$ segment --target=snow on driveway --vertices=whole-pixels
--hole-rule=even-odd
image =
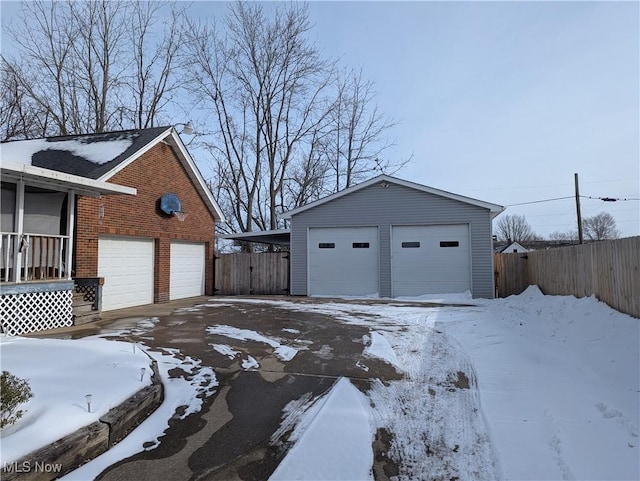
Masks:
[[[273,478],[320,479],[369,478],[373,477],[373,444],[383,444],[397,467],[396,480],[440,479],[481,480],[508,479],[590,479],[613,480],[640,479],[639,404],[640,391],[639,320],[618,312],[592,298],[577,299],[570,296],[545,296],[532,286],[521,295],[499,300],[472,300],[467,297],[449,298],[474,306],[438,307],[392,301],[388,303],[341,301],[311,303],[233,298],[233,306],[243,302],[260,303],[289,310],[328,314],[340,322],[368,326],[369,335],[352,341],[365,344],[363,354],[393,364],[405,378],[397,381],[352,381],[340,379],[329,393],[314,400],[310,394],[288,404],[282,414],[281,426],[271,439],[275,446],[293,443]],[[217,384],[213,370],[171,348],[149,353],[158,361],[167,396],[161,408],[113,449],[69,475],[67,479],[92,479],[108,466],[143,449],[153,449],[180,405],[180,418],[201,409],[202,397],[212,395]],[[137,374],[149,359],[135,356],[131,345],[95,339],[63,342],[80,346],[90,341],[122,351],[123,360],[109,357],[94,368],[93,352],[70,357],[70,364],[83,365],[89,377],[68,384],[73,398],[65,402],[76,414],[63,417],[70,420],[84,416],[83,397],[92,379],[117,371],[119,381],[100,384],[107,387],[123,384],[120,366],[132,378],[131,387],[141,385]],[[225,336],[264,342],[275,350],[283,346],[279,340],[228,326],[212,326]],[[29,412],[20,422],[22,428],[37,427],[56,403],[49,402],[41,408],[28,403]],[[55,380],[54,374],[44,369],[47,365],[59,368],[59,362],[27,362],[29,358],[12,364],[23,369],[30,367]],[[20,350],[9,347],[18,340],[2,339],[3,369],[13,351],[20,361]],[[2,461],[12,458],[7,448],[13,434],[2,430]],[[238,353],[224,343],[214,346],[219,354],[235,357]],[[15,374],[32,378],[34,390],[41,391],[43,384],[26,371],[15,369]],[[179,367],[186,376],[170,377],[168,372]],[[27,340],[35,345],[43,340]],[[219,305],[217,298],[208,305]]]
[[[375,380],[366,394],[370,402],[368,423],[371,433],[385,431],[391,437],[389,454],[399,465],[398,479],[458,479],[479,480],[508,479],[529,480],[582,479],[623,480],[640,479],[639,411],[640,375],[639,358],[640,320],[620,313],[593,298],[577,299],[571,296],[545,296],[534,286],[522,294],[505,299],[483,300],[447,296],[446,302],[459,301],[474,306],[456,307],[423,307],[395,302],[388,303],[319,302],[315,304],[252,299],[236,302],[265,303],[295,311],[309,311],[331,315],[342,322],[370,326],[370,335],[365,353],[389,361],[405,374],[405,379],[384,384]],[[343,451],[358,455],[357,449],[337,434],[330,438]],[[323,476],[309,467],[298,479],[317,479]],[[315,409],[313,399],[302,404],[303,409]],[[291,421],[289,414],[283,413],[283,426]],[[288,459],[289,469],[296,461]]]

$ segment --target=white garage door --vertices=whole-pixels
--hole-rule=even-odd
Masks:
[[[378,243],[378,227],[346,227],[344,228],[310,228],[308,236],[308,274],[309,282],[308,287],[309,295],[319,295],[354,296],[375,295],[379,292]]]
[[[122,308],[153,303],[154,240],[146,239],[122,238],[99,238],[98,245],[99,252],[98,259],[98,276],[106,279],[103,288],[102,309],[105,311]]]
[[[393,296],[417,296],[426,294],[456,293],[471,290],[469,229],[467,225],[441,225],[439,226],[393,226],[392,231],[392,278]]]
[[[173,241],[170,247],[170,300],[204,295],[205,281],[205,244],[201,243],[188,243]]]

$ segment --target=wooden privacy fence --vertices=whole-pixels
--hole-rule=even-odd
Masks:
[[[615,309],[633,316],[640,318],[640,236],[628,238],[521,253],[495,254],[494,259],[496,282],[496,296],[501,297],[522,293],[528,285],[536,284],[545,294],[558,295],[572,295],[579,297],[595,295],[599,299]]]
[[[275,253],[243,253],[219,254],[215,261],[215,294],[234,295],[280,295],[289,293],[289,252],[277,252]]]

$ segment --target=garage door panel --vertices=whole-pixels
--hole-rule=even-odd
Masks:
[[[309,295],[348,295],[352,296],[373,295],[378,294],[378,227],[348,227],[346,228],[313,228],[309,229],[308,243]]]
[[[106,280],[103,287],[102,306],[104,311],[153,303],[154,240],[146,239],[117,238],[99,238],[98,275]]]
[[[170,247],[170,299],[178,299],[197,296],[204,295],[205,281],[205,243],[191,243],[179,242],[173,241]]]
[[[394,296],[417,296],[427,294],[433,294],[463,292],[470,289],[470,261],[469,234],[467,225],[445,225],[441,226],[392,226],[392,280]]]

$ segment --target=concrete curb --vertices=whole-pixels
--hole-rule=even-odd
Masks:
[[[29,481],[48,481],[61,477],[105,452],[122,439],[140,424],[161,405],[164,399],[164,388],[161,382],[156,360],[152,360],[152,384],[143,388],[95,422],[76,431],[52,443],[2,467],[0,478],[4,481],[20,480]]]

